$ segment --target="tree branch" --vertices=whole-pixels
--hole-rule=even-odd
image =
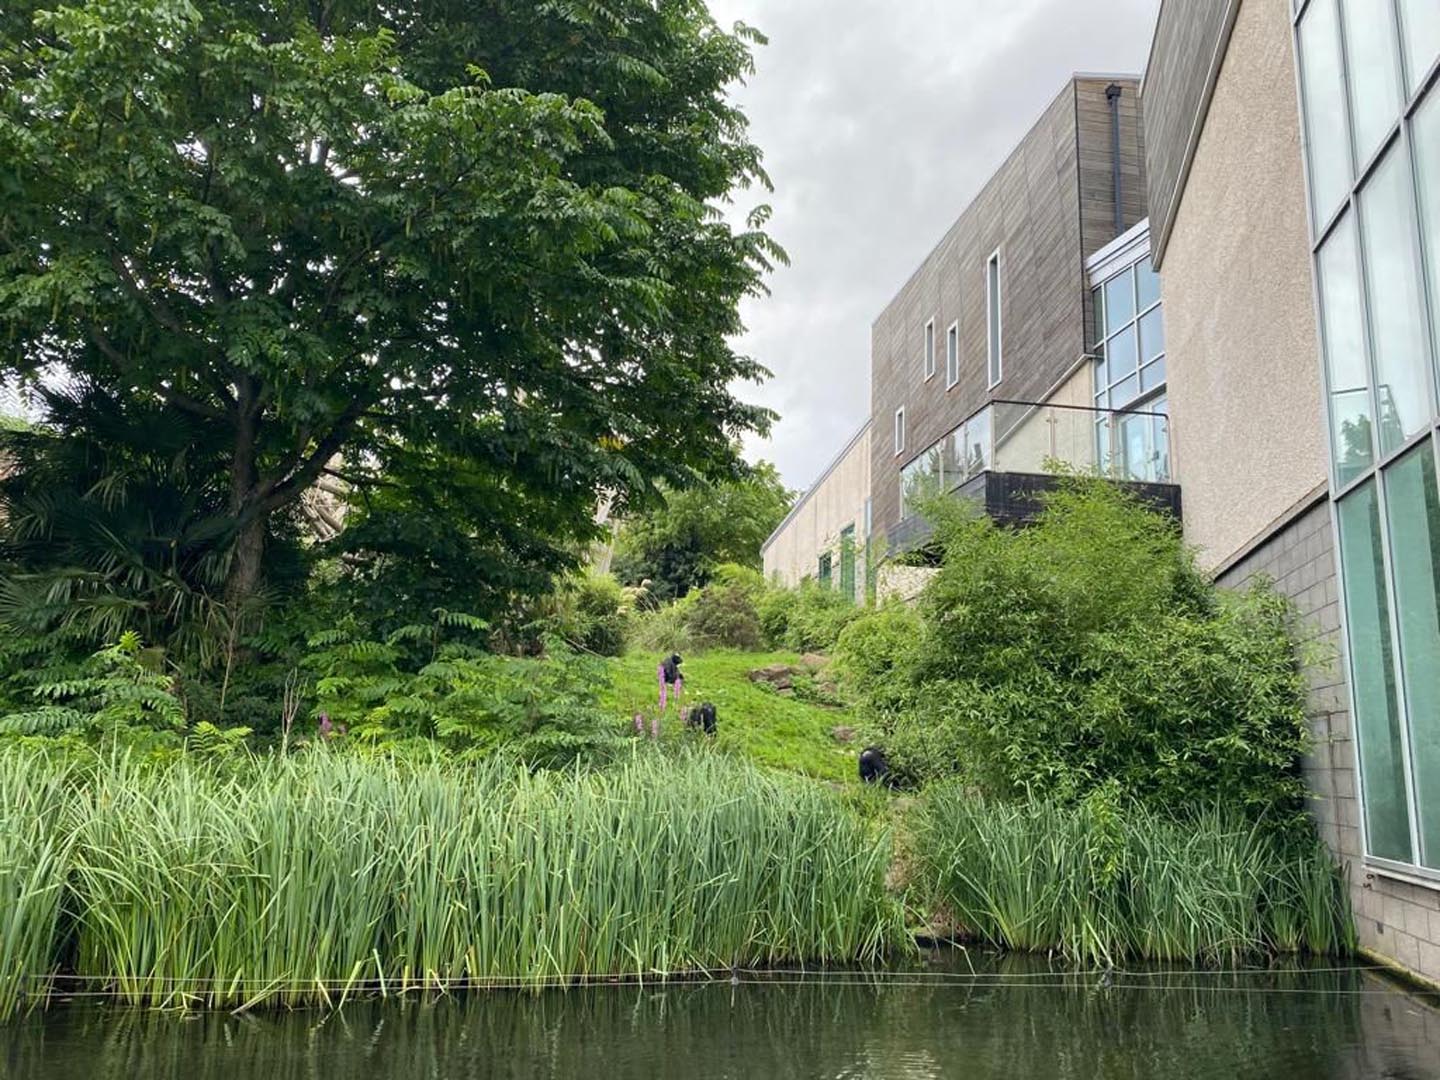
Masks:
[[[226,412],[160,383],[149,387],[163,399],[167,404],[198,417],[213,420],[227,420]],[[88,334],[93,344],[123,372],[132,377],[136,375],[136,367],[97,326],[89,325]]]

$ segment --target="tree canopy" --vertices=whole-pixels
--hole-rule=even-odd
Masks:
[[[770,413],[737,399],[731,387],[766,373],[732,348],[741,297],[757,292],[778,250],[763,232],[763,206],[738,230],[717,209],[737,189],[766,182],[758,152],[725,89],[750,71],[752,30],[721,31],[700,0],[277,0],[264,4],[212,0],[16,0],[0,14],[0,377],[66,371],[77,406],[52,433],[86,435],[110,477],[161,429],[185,434],[166,466],[214,577],[226,599],[245,600],[260,587],[270,547],[304,494],[329,472],[349,485],[367,528],[347,549],[359,563],[438,542],[456,578],[491,558],[528,568],[557,566],[593,534],[596,500],[609,495],[621,511],[655,501],[659,490],[738,475],[736,437],[768,426]],[[430,532],[395,522],[404,514],[430,516]],[[88,426],[97,411],[111,418],[103,433]]]
[[[670,492],[663,506],[628,518],[619,528],[613,570],[624,584],[637,585],[649,580],[651,593],[659,600],[673,599],[709,582],[716,568],[727,563],[755,569],[761,568],[761,546],[788,512],[793,500],[772,463],[760,462],[743,478]]]

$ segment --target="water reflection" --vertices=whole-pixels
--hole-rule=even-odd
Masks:
[[[182,1017],[74,1003],[0,1028],[0,1074],[8,1080],[314,1080],[336,1078],[456,1080],[475,1077],[601,1080],[645,1077],[869,1080],[873,1078],[1176,1078],[1397,1078],[1440,1080],[1440,1012],[1357,970],[1314,970],[1256,974],[1157,972],[1117,976],[1111,986],[1095,975],[1069,976],[1031,963],[994,960],[974,973],[954,959],[922,976],[867,980],[836,972],[821,982],[783,975],[755,983],[603,988],[541,995],[493,994],[431,1004],[364,1002],[330,1015],[309,1012]]]

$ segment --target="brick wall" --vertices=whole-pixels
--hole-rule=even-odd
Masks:
[[[1413,884],[1366,869],[1363,858],[1354,749],[1343,660],[1335,550],[1328,500],[1323,494],[1292,513],[1284,523],[1222,570],[1216,579],[1225,587],[1240,587],[1258,576],[1267,577],[1295,603],[1301,618],[1309,661],[1309,720],[1314,742],[1303,769],[1311,792],[1310,805],[1321,838],[1348,867],[1352,898],[1361,946],[1398,963],[1423,978],[1440,984],[1440,885]]]

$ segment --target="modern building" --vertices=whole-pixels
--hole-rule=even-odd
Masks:
[[[869,586],[869,564],[871,469],[871,423],[867,420],[790,512],[762,547],[764,574],[769,579],[790,587],[809,577],[836,588],[853,600],[863,599]]]
[[[1111,406],[1134,409],[1161,392],[1164,367],[1157,281],[1145,260],[1145,164],[1137,78],[1076,75],[1065,86],[876,320],[872,329],[871,369],[873,527],[891,548],[911,546],[926,527],[916,508],[928,492],[958,490],[975,497],[996,517],[1025,516],[1034,487],[1045,484],[1046,460],[1056,459],[1085,468],[1100,464],[1128,480],[1171,481],[1168,448],[1154,448],[1165,436],[1164,416],[1116,418]],[[1139,362],[1142,332],[1159,365]]]
[[[1304,764],[1320,835],[1347,865],[1362,946],[1423,976],[1440,982],[1440,495],[1436,481],[1440,425],[1440,89],[1440,2],[1419,0],[1163,0],[1143,88],[1152,258],[1161,275],[1176,455],[1185,470],[1185,532],[1219,582],[1239,586],[1263,573],[1294,600],[1324,655],[1310,667],[1313,750]]]

